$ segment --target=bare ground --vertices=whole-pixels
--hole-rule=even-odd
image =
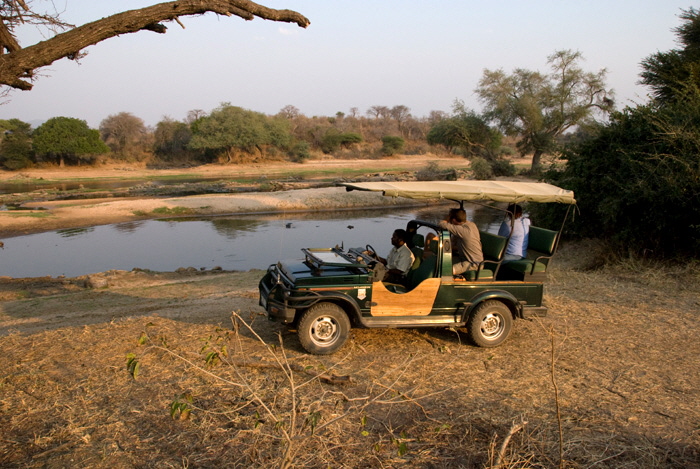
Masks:
[[[532,321],[517,321],[510,339],[495,350],[468,346],[465,332],[440,329],[354,330],[350,342],[330,358],[306,355],[292,332],[266,321],[257,302],[257,283],[263,272],[201,272],[193,273],[106,272],[86,279],[0,279],[0,354],[6,359],[0,380],[0,466],[29,468],[88,467],[94,468],[171,467],[441,467],[690,468],[700,468],[700,343],[697,323],[700,312],[700,271],[697,264],[673,267],[633,260],[600,267],[601,247],[593,242],[564,245],[553,267],[545,298],[549,317]]]

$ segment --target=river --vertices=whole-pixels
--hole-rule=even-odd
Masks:
[[[159,271],[174,271],[181,267],[203,269],[221,268],[225,270],[237,270],[264,269],[277,260],[300,257],[300,248],[315,248],[342,245],[346,248],[372,245],[385,257],[390,249],[390,237],[395,228],[405,228],[407,221],[417,218],[433,222],[443,218],[449,206],[440,206],[432,208],[353,210],[284,214],[247,215],[141,221],[41,233],[4,239],[4,249],[0,250],[0,275],[14,277],[66,276],[71,277],[110,270],[130,270],[137,268]],[[468,216],[483,230],[496,232],[502,216],[498,211],[477,208],[468,212]]]

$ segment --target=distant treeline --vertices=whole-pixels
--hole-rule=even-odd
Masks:
[[[322,154],[345,158],[374,158],[402,153],[407,154],[448,153],[483,159],[491,165],[506,167],[501,156],[515,153],[511,147],[502,145],[503,136],[474,113],[457,105],[453,114],[437,111],[424,118],[415,118],[406,106],[373,106],[362,115],[353,107],[348,114],[340,112],[331,117],[306,117],[294,106],[288,105],[272,116],[224,103],[209,113],[198,110],[191,111],[183,122],[165,117],[151,129],[138,117],[126,112],[108,116],[100,124],[99,129],[90,129],[84,120],[56,116],[35,129],[18,119],[0,120],[0,166],[8,170],[18,170],[35,165],[70,165],[93,164],[109,161],[197,164],[214,162],[227,163],[247,162],[274,159],[298,162]]]

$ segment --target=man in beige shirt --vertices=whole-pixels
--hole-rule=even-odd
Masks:
[[[477,270],[478,266],[483,260],[483,255],[479,231],[475,223],[467,220],[466,213],[463,209],[454,208],[450,210],[446,219],[438,223],[440,227],[449,231],[451,235],[453,270],[453,275],[458,275],[470,270]]]

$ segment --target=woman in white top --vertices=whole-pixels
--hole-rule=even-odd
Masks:
[[[506,237],[510,237],[508,243],[504,257],[504,261],[520,260],[527,256],[527,250],[530,222],[529,218],[523,217],[522,207],[517,204],[510,204],[507,209],[508,213],[507,217],[502,223],[499,230],[498,235]]]

